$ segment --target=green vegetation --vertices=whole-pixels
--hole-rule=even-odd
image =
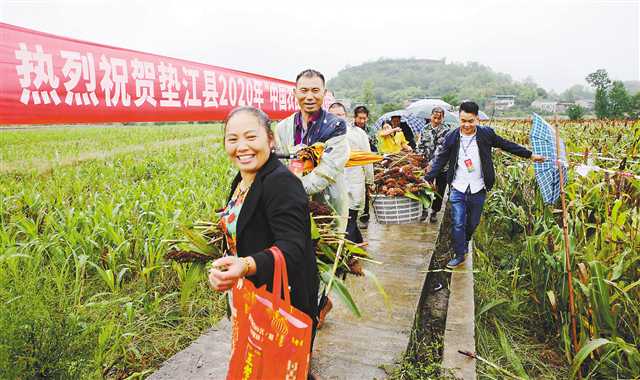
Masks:
[[[637,378],[640,374],[640,319],[640,264],[640,181],[630,177],[593,172],[584,177],[579,176],[571,166],[566,190],[569,207],[569,234],[572,257],[573,284],[575,291],[579,353],[571,349],[567,281],[560,214],[555,210],[561,206],[544,206],[538,193],[531,164],[498,153],[496,157],[497,182],[485,205],[484,220],[475,237],[477,248],[476,273],[477,347],[480,355],[523,378],[563,379],[576,377],[580,369],[584,378]],[[592,152],[621,158],[617,161],[597,161],[600,166],[615,170],[640,171],[640,165],[631,161],[640,148],[640,122],[630,127],[621,122],[562,122],[560,127],[569,151],[579,153],[588,149]],[[525,122],[506,122],[496,126],[502,135],[524,144],[528,141],[529,123]],[[481,365],[479,370],[483,378],[502,378],[502,374],[491,367]]]
[[[397,366],[387,369],[389,375],[389,379],[394,380],[434,379],[447,380],[456,378],[443,369],[441,364],[442,356],[442,339],[439,337],[432,341],[423,340],[415,343],[411,350],[407,351],[400,361]]]
[[[192,124],[177,124],[172,125],[149,125],[133,126],[111,125],[97,126],[43,127],[27,127],[18,130],[6,129],[0,129],[0,165],[21,162],[26,166],[35,161],[62,161],[75,158],[84,153],[110,150],[133,145],[148,145],[163,141],[176,140],[194,137],[201,137],[222,132],[219,124],[198,125]]]
[[[573,102],[580,99],[594,99],[594,94],[592,90],[585,86],[580,84],[572,86],[558,95],[558,100],[565,102]],[[547,94],[552,97],[553,94]]]
[[[413,59],[380,59],[380,60],[344,69],[328,82],[328,88],[332,89],[338,98],[347,98],[369,105],[392,103],[402,104],[409,99],[430,96],[449,96],[449,100],[473,98],[484,108],[492,96],[499,94],[515,94],[518,105],[526,107],[535,99],[546,94],[546,91],[529,80],[522,82],[514,81],[509,75],[495,72],[488,67],[477,63],[459,64],[440,61]]]
[[[189,143],[139,153],[116,153],[104,159],[56,167],[42,175],[28,169],[0,175],[0,367],[0,378],[133,378],[146,376],[163,361],[184,347],[224,315],[224,300],[207,289],[203,265],[168,262],[163,256],[169,246],[166,240],[181,237],[180,226],[199,220],[213,220],[214,210],[222,205],[231,174],[230,164],[214,138],[196,139],[219,133],[219,126],[185,125],[156,127],[100,128],[41,129],[30,131],[1,131],[26,152],[22,158],[12,144],[2,141],[2,151],[12,151],[10,163],[37,156],[37,150],[45,157],[65,157],[92,150],[108,151],[131,144],[153,144],[170,139]],[[570,167],[567,193],[570,216],[569,226],[578,322],[579,353],[571,348],[562,230],[556,208],[544,206],[538,194],[531,164],[496,153],[497,181],[485,207],[484,221],[476,234],[477,353],[497,366],[522,378],[564,379],[574,377],[580,370],[585,378],[632,378],[640,376],[640,253],[640,181],[632,177],[593,172],[582,178]],[[569,153],[591,152],[617,159],[595,162],[608,169],[639,173],[640,123],[597,121],[559,122]],[[398,379],[440,377],[439,344],[429,341],[407,355],[391,377]],[[503,121],[494,126],[503,136],[527,145],[529,125],[526,121]],[[504,372],[479,362],[481,378],[504,378]]]
[[[600,69],[586,76],[586,81],[596,90],[595,99],[595,112],[597,117],[601,119],[619,119],[627,117],[631,117],[636,118],[640,116],[640,90],[632,96],[628,91],[625,85],[622,81],[612,81],[605,69]],[[629,87],[633,89],[634,85]]]
[[[579,105],[573,105],[569,107],[568,107],[566,113],[570,120],[574,121],[579,120],[583,118],[585,114],[585,109]]]
[[[223,297],[212,293],[206,286],[204,266],[166,262],[163,256],[167,249],[166,239],[180,237],[179,226],[198,220],[210,220],[224,199],[230,177],[230,167],[220,145],[208,140],[144,153],[117,154],[105,160],[88,161],[74,166],[57,167],[42,176],[28,171],[0,175],[0,332],[0,378],[123,378],[144,376],[173,354],[183,348],[224,315]],[[13,141],[19,140],[23,132],[46,155],[58,147],[54,144],[46,148],[52,134],[58,134],[58,141],[76,141],[93,142],[94,149],[107,150],[122,142],[122,133],[130,134],[129,142],[148,142],[151,135],[158,139],[194,136],[210,133],[217,128],[194,125],[165,127],[112,129],[69,129],[67,138],[64,129],[11,132]]]

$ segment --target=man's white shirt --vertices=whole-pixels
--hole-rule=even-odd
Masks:
[[[457,161],[457,167],[451,186],[462,193],[466,192],[467,188],[470,188],[471,193],[476,193],[482,190],[485,186],[482,172],[480,156],[477,141],[476,134],[470,136],[466,136],[460,133],[460,146]],[[473,169],[470,173],[465,162],[468,158],[472,161]]]

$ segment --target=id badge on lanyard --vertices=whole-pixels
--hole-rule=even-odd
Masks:
[[[464,161],[465,166],[467,169],[468,173],[473,173],[475,170],[472,160],[468,155],[467,152],[470,146],[474,141],[475,140],[475,136],[473,136],[473,137],[466,146],[462,145],[462,143],[461,142],[461,147],[464,153],[464,156],[467,157]]]
[[[468,158],[464,160],[464,163],[466,167],[468,172],[470,173],[474,172],[475,168],[474,169],[473,163],[471,159]]]

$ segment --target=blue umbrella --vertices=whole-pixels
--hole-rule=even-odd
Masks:
[[[409,113],[404,110],[395,110],[397,111],[392,111],[385,114],[380,117],[373,126],[373,130],[376,131],[380,129],[384,123],[390,121],[391,117],[396,116],[401,116],[401,122],[406,122],[409,127],[410,127],[414,134],[420,134],[426,126],[426,121],[414,115]]]
[[[555,129],[550,125],[541,117],[535,113],[533,114],[532,127],[530,136],[534,154],[538,154],[543,156],[547,159],[541,163],[534,163],[535,175],[545,204],[554,204],[560,196],[560,175],[556,161],[558,160],[556,150]],[[564,184],[566,184],[567,178],[567,170],[566,149],[563,141],[560,139],[560,161],[562,165]]]

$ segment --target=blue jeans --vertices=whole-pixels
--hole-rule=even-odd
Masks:
[[[456,256],[462,256],[467,253],[468,243],[480,221],[484,203],[486,198],[486,192],[484,189],[474,194],[461,192],[452,187],[451,189],[449,200],[451,202],[452,230],[452,236],[454,252]]]

